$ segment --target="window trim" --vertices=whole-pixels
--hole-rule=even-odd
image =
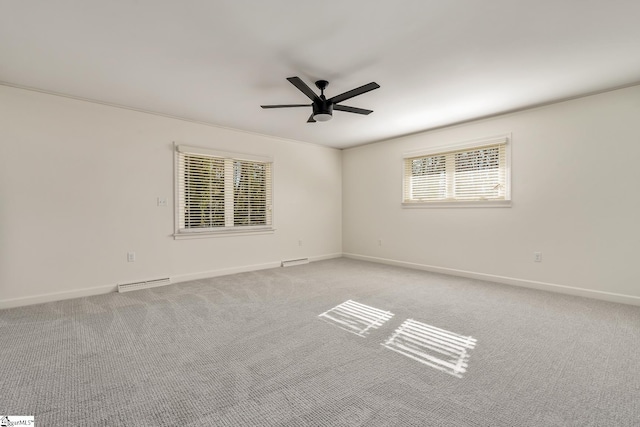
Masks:
[[[220,237],[271,234],[275,232],[274,222],[275,223],[273,206],[275,197],[273,188],[274,176],[274,157],[216,150],[203,147],[198,147],[180,144],[173,142],[174,160],[174,231],[173,236],[175,240]],[[179,166],[179,153],[188,154],[201,155],[233,160],[270,163],[270,184],[271,202],[269,206],[271,225],[239,226],[227,226],[216,229],[209,228],[205,229],[180,229],[180,222],[179,204],[180,182],[178,174]]]
[[[460,142],[440,144],[431,146],[427,148],[404,152],[402,156],[401,175],[402,184],[401,187],[401,202],[402,208],[498,208],[512,207],[511,190],[511,160],[512,138],[511,133],[501,135]],[[504,200],[451,200],[421,201],[406,201],[404,198],[406,188],[405,171],[405,162],[407,158],[422,157],[469,149],[470,150],[496,144],[505,144],[505,177],[506,191]]]

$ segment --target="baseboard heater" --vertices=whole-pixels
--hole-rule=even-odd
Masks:
[[[306,264],[310,263],[308,258],[301,258],[299,259],[288,260],[284,260],[280,263],[282,267],[289,267],[299,265]]]
[[[118,284],[117,288],[119,293],[137,290],[150,288],[162,286],[170,284],[171,282],[170,278],[162,278],[158,279],[122,284]]]

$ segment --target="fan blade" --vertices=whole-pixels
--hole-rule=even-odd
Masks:
[[[276,108],[281,108],[300,107],[308,107],[312,105],[313,104],[289,104],[285,105],[261,105],[261,108],[265,109]]]
[[[320,99],[317,94],[298,77],[290,77],[286,79],[295,86],[308,97],[313,101],[319,101]]]
[[[313,112],[307,121],[307,123],[316,123],[316,121],[313,117],[314,115]]]
[[[331,98],[328,101],[335,103],[338,103],[359,95],[360,95],[380,87],[377,83],[373,82],[370,83],[357,88],[338,95]]]
[[[372,110],[363,109],[359,108],[340,105],[334,105],[333,110],[343,111],[347,112],[360,114],[367,115],[373,112]]]

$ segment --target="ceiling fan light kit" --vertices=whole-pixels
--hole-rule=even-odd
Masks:
[[[319,80],[315,82],[316,87],[321,91],[320,97],[307,85],[298,77],[290,77],[286,79],[313,101],[312,104],[299,104],[261,105],[263,109],[278,108],[305,107],[312,106],[312,113],[307,121],[308,123],[323,122],[331,120],[334,110],[366,115],[374,111],[359,108],[340,105],[338,103],[381,87],[377,83],[373,82],[343,93],[328,99],[324,96],[324,91],[330,82],[323,80]]]
[[[320,98],[320,102],[314,102],[312,105],[313,111],[312,118],[316,121],[324,122],[331,120],[333,111],[333,104],[327,100],[324,95],[324,90],[328,86],[329,82],[325,80],[319,80],[315,82],[315,84],[321,92]]]
[[[320,113],[314,113],[313,118],[316,121],[324,122],[332,119],[332,114],[319,112]]]

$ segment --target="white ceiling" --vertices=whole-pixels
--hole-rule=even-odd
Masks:
[[[640,82],[640,0],[494,0],[342,1],[267,0],[188,0],[176,1],[144,0],[1,0],[0,5],[0,82],[274,136],[343,148],[521,108]],[[311,108],[261,110],[260,104],[309,103],[308,99],[285,79],[297,75],[313,88],[315,79],[329,79],[328,98],[375,80],[381,88],[346,101],[345,105],[375,110],[369,117],[337,111],[330,122],[307,124]]]

